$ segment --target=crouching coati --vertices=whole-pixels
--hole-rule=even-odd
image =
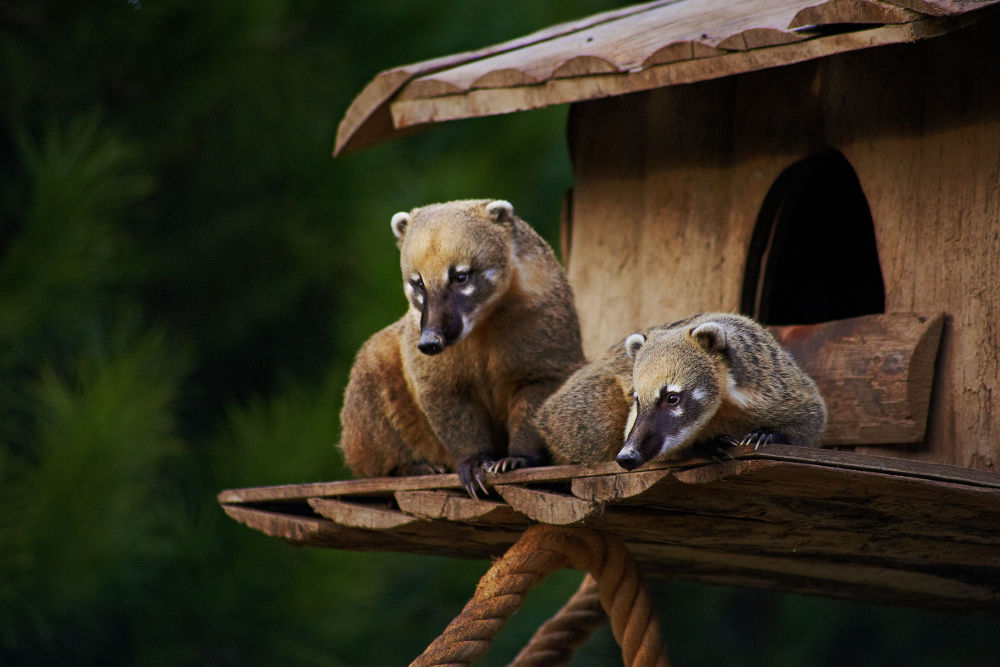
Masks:
[[[818,441],[826,421],[826,406],[814,382],[764,328],[747,317],[726,313],[707,313],[631,335],[608,350],[600,359],[579,369],[538,411],[536,421],[556,462],[590,464],[613,460],[629,471],[653,459],[679,458],[687,454],[719,455],[731,444],[781,442],[811,446]]]
[[[400,250],[403,285],[410,307],[401,319],[375,334],[361,347],[352,369],[341,414],[343,428],[340,444],[347,463],[358,476],[406,475],[456,470],[465,489],[473,496],[483,485],[483,469],[502,471],[545,461],[545,448],[532,419],[535,409],[584,361],[573,294],[562,269],[548,244],[515,213],[510,203],[502,200],[466,200],[430,205],[395,214],[390,224]]]

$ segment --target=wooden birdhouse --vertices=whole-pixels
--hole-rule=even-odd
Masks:
[[[495,486],[504,501],[473,501],[456,493],[456,483],[417,478],[228,491],[219,497],[232,516],[252,526],[297,542],[442,553],[483,556],[507,546],[532,522],[591,527],[620,535],[642,571],[697,580],[965,611],[996,612],[1000,598],[1000,177],[1000,11],[995,0],[673,0],[628,7],[548,29],[496,46],[381,72],[357,97],[339,127],[336,152],[355,150],[434,123],[571,103],[568,138],[575,183],[564,204],[562,254],[576,295],[586,353],[591,358],[630,331],[705,311],[739,311],[765,322],[818,382],[831,414],[822,449],[770,446],[723,463],[704,461],[626,473],[612,464],[587,469],[543,468],[498,475]]]

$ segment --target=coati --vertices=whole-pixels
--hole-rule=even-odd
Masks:
[[[631,335],[607,350],[601,358],[579,369],[539,410],[536,420],[555,462],[592,464],[614,459],[628,471],[654,459],[677,458],[692,452],[710,456],[725,455],[729,444],[761,444],[774,441],[813,446],[819,438],[826,421],[826,407],[816,385],[763,327],[747,317],[726,313],[707,313]]]
[[[341,447],[348,465],[359,476],[423,474],[455,469],[468,493],[475,496],[477,486],[484,491],[484,467],[497,472],[544,462],[547,452],[532,420],[535,410],[584,360],[573,294],[563,271],[547,243],[502,200],[464,200],[426,206],[394,214],[390,223],[399,248],[404,291],[410,306],[404,317],[369,338],[357,355],[345,393]]]

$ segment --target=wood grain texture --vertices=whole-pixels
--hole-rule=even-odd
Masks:
[[[911,23],[870,28],[748,50],[742,38],[734,37],[731,46],[742,50],[730,51],[692,42],[672,44],[652,52],[646,65],[618,73],[548,79],[542,84],[492,88],[469,88],[467,93],[443,94],[452,87],[436,86],[432,89],[441,96],[428,96],[416,86],[425,80],[414,81],[391,100],[390,109],[396,134],[402,129],[424,124],[507,113],[620,95],[681,84],[698,82],[802,62],[845,52],[924,39],[946,33],[957,26],[952,19],[932,18]],[[693,59],[675,59],[683,54],[689,48]],[[750,32],[751,40],[761,37]]]
[[[532,471],[534,482],[497,480],[499,494],[511,501],[461,499],[450,489],[396,490],[291,503],[287,487],[272,487],[277,502],[265,501],[266,489],[256,489],[258,502],[222,505],[228,515],[251,528],[296,544],[363,550],[389,550],[477,558],[497,555],[516,540],[528,521],[492,521],[504,510],[509,518],[530,514],[540,520],[609,530],[623,537],[640,568],[647,574],[711,583],[819,594],[848,599],[997,614],[1000,606],[1000,475],[950,466],[803,447],[772,445],[757,451],[738,451],[736,460],[720,463],[693,461],[626,472],[607,466],[563,466]],[[336,510],[326,513],[356,525],[344,525],[309,513],[311,507]],[[416,510],[410,520],[402,517],[406,505]],[[401,501],[399,511],[386,505],[393,497]]]
[[[980,9],[993,4],[996,0],[884,0],[885,2],[926,14],[937,16],[953,16]]]
[[[472,61],[528,46],[609,21],[664,4],[667,0],[657,1],[609,11],[542,29],[528,35],[477,50],[448,55],[414,64],[402,66],[381,72],[360,92],[349,107],[339,125],[335,143],[334,156],[375,144],[393,134],[400,134],[394,131],[387,104],[406,83],[417,77]],[[425,94],[432,96],[461,90],[457,87],[442,83],[429,84],[424,83]]]
[[[770,327],[771,332],[817,383],[827,404],[828,424],[821,442],[825,445],[849,445],[919,443],[923,441],[940,337],[945,315],[890,314],[865,316],[816,325]]]
[[[641,67],[653,54],[683,44],[693,58],[696,45],[700,49],[744,50],[805,40],[811,35],[787,29],[797,12],[815,4],[817,0],[755,0],[751,3],[728,0],[700,0],[665,3],[609,21],[600,22],[581,30],[572,31],[525,48],[509,50],[425,75],[400,91],[398,99],[405,100],[431,96],[429,92],[437,90],[466,91],[476,88],[516,86],[526,82],[541,83],[557,78],[630,71]],[[505,76],[490,76],[500,72],[508,72]]]
[[[418,490],[416,491],[395,491],[394,496],[401,511],[411,515],[430,519],[477,524],[492,524],[518,526],[525,529],[529,523],[524,516],[506,503],[487,499],[472,499],[463,492],[435,490]]]
[[[924,18],[924,14],[880,1],[854,0],[830,0],[798,11],[788,26],[790,28],[799,28],[807,26],[818,26],[840,24],[891,24],[912,22]]]
[[[502,485],[497,489],[502,498],[516,510],[536,522],[557,525],[580,525],[601,511],[602,507],[601,503],[576,497],[572,495],[545,490],[528,488],[517,485]]]
[[[1000,413],[993,407],[1000,390],[1000,282],[1000,160],[1000,89],[993,83],[1000,79],[1000,55],[994,45],[1000,22],[995,14],[958,34],[904,48],[889,48],[876,59],[846,56],[830,60],[824,72],[824,131],[853,165],[870,203],[883,270],[887,311],[948,312],[937,370],[925,449],[907,455],[939,462],[991,470],[1000,464]],[[956,77],[955,62],[975,63]],[[867,77],[856,78],[857,66],[868,69]],[[866,113],[856,104],[872,105]]]
[[[886,312],[946,313],[923,446],[897,451],[900,456],[989,470],[1000,463],[1000,413],[992,407],[1000,389],[1000,237],[1000,153],[1000,88],[990,83],[1000,79],[1000,57],[993,45],[1000,18],[993,14],[959,33],[915,44],[847,54],[773,70],[573,106],[569,133],[575,170],[570,275],[575,290],[587,356],[592,357],[632,330],[709,310],[738,310],[749,240],[762,202],[777,177],[793,163],[830,147],[840,150],[855,170],[871,210],[884,281]],[[864,419],[856,418],[859,430],[841,442],[864,445],[887,439],[877,431],[860,430]],[[872,406],[882,395],[843,377],[842,395],[856,390]],[[954,62],[977,63],[956,77]],[[933,355],[929,353],[915,367],[927,368]],[[846,430],[855,417],[843,416]]]
[[[326,498],[310,498],[308,502],[314,511],[339,525],[370,530],[384,531],[414,524],[419,518],[412,515],[385,507],[373,506]]]

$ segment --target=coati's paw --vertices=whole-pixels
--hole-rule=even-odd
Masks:
[[[692,446],[692,451],[696,456],[720,462],[734,459],[730,448],[741,443],[739,443],[726,436],[719,437],[697,442]]]
[[[490,494],[484,483],[485,466],[493,463],[493,460],[481,455],[475,455],[463,459],[457,462],[456,469],[459,476],[461,484],[471,498],[478,499],[478,494],[477,487],[486,495]]]
[[[494,475],[514,470],[519,468],[536,466],[538,462],[534,457],[524,456],[509,456],[490,462],[486,462],[482,465],[486,471]]]

